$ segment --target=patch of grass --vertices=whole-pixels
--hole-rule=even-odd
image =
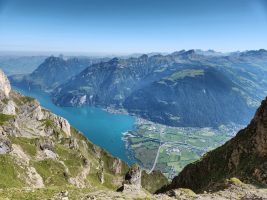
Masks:
[[[67,177],[65,177],[64,172],[65,174],[65,169],[63,165],[60,163],[54,160],[50,159],[46,159],[38,162],[34,162],[33,165],[36,169],[43,179],[46,186],[60,186],[68,184]]]
[[[55,147],[56,152],[59,156],[61,161],[63,161],[68,168],[70,173],[73,177],[78,175],[79,171],[80,171],[83,164],[82,157],[78,151],[68,149],[65,147],[61,145],[56,145],[56,149]]]
[[[10,136],[12,137],[9,137],[12,142],[13,143],[21,146],[21,147],[27,154],[31,156],[35,156],[37,153],[36,141],[37,139],[21,137],[16,137]]]
[[[24,184],[22,180],[18,178],[19,166],[11,159],[13,158],[9,155],[0,155],[0,188],[9,188],[22,187]]]
[[[145,171],[143,171],[142,174],[141,183],[143,188],[144,188],[151,193],[155,193],[158,190],[164,186],[168,184],[168,180],[162,173],[158,171],[154,171],[150,174],[146,174],[148,173]]]
[[[88,140],[82,133],[81,133],[76,129],[73,127],[71,127],[71,135],[75,138],[79,140],[89,141]]]
[[[104,188],[104,187],[100,182],[99,175],[95,169],[92,169],[87,177],[88,182],[89,180],[90,185],[94,185],[92,186],[99,188]]]
[[[1,126],[5,124],[7,122],[15,117],[14,115],[8,115],[0,113],[0,124]]]
[[[172,74],[171,76],[166,78],[166,79],[171,81],[175,81],[179,79],[183,79],[187,77],[192,77],[204,75],[204,71],[202,70],[193,70],[188,69],[184,70],[178,71]]]
[[[105,181],[103,185],[110,189],[114,190],[118,189],[118,185],[117,187],[113,182],[113,179],[115,176],[108,173],[104,173],[104,181]]]
[[[243,183],[238,179],[239,178],[233,177],[229,179],[229,182],[234,184],[236,185],[240,185]]]
[[[55,128],[55,124],[52,120],[48,119],[43,119],[42,121],[42,125],[46,127],[44,128]]]
[[[184,193],[185,193],[190,196],[193,197],[197,195],[191,190],[187,188],[179,188],[179,190],[183,192]]]
[[[22,97],[14,98],[14,102],[19,106],[23,105],[30,102],[34,101],[35,99],[31,97],[25,96],[20,96]]]
[[[24,104],[30,102],[34,101],[35,99],[31,97],[25,96],[21,97],[20,98],[20,99]]]

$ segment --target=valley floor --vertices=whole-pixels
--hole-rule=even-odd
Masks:
[[[208,127],[206,128],[184,127],[171,127],[155,123],[137,117],[136,124],[136,130],[127,132],[124,136],[127,148],[130,153],[145,169],[152,170],[161,170],[170,180],[181,171],[186,165],[195,161],[207,152],[221,145],[233,137],[238,130],[243,126],[234,124],[222,125],[217,129]]]

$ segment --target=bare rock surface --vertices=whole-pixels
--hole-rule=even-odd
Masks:
[[[16,115],[16,107],[15,103],[11,100],[10,99],[4,107],[3,110],[3,114],[10,115]]]
[[[0,137],[0,154],[6,154],[11,152],[12,150],[12,145],[10,141],[5,139],[1,139]]]
[[[11,87],[8,79],[1,69],[0,70],[0,99],[7,98],[9,98],[9,94],[11,90]]]

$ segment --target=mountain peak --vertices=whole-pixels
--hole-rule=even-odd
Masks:
[[[52,56],[49,57],[45,59],[44,63],[56,62],[60,61],[64,61],[63,57],[56,57],[52,55]]]
[[[118,63],[119,61],[120,60],[116,57],[115,57],[108,62],[111,64]]]
[[[148,59],[148,55],[146,54],[144,54],[138,58],[143,59],[145,60]]]
[[[182,51],[176,51],[171,54],[171,55],[175,56],[183,54],[183,53],[187,51],[183,50],[180,50]]]
[[[187,57],[192,55],[196,53],[194,49],[193,49],[186,51],[187,50],[176,51],[171,54],[173,56],[181,56],[187,58]]]
[[[193,49],[189,50],[184,52],[185,55],[190,55],[195,54],[195,50]]]

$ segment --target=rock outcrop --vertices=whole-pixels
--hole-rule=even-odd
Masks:
[[[71,127],[68,121],[65,119],[50,112],[46,112],[47,115],[45,116],[54,122],[56,127],[59,129],[60,129],[65,133],[67,137],[70,137],[71,135]]]
[[[0,139],[0,154],[6,154],[11,152],[12,150],[12,144],[9,140],[1,138]]]
[[[153,172],[149,174],[138,165],[134,164],[129,170],[126,174],[125,177],[124,183],[122,187],[117,190],[121,191],[125,192],[124,193],[136,191],[136,193],[140,192],[144,189],[152,194],[156,192],[156,191],[169,183],[167,178],[159,171],[153,171]]]
[[[0,68],[0,99],[7,98],[9,97],[9,94],[11,90],[11,87],[9,81],[6,76]]]
[[[133,165],[130,169],[125,176],[125,184],[135,185],[135,186],[140,188],[141,186],[141,179],[142,171],[140,166],[138,165]]]
[[[0,95],[1,99],[4,98],[8,98],[9,96],[10,90],[11,92],[11,87],[9,82],[6,76],[2,70],[0,68]]]
[[[3,114],[10,115],[16,115],[16,107],[15,103],[11,100],[10,99],[4,107],[3,110]]]

